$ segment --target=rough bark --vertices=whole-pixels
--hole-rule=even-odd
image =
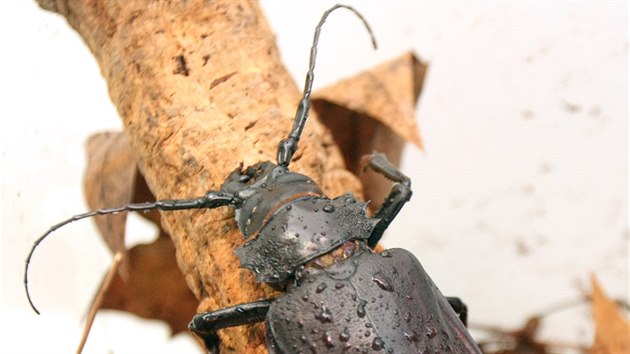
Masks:
[[[62,15],[83,38],[94,55],[108,84],[110,96],[119,112],[140,169],[153,193],[159,198],[186,198],[200,195],[210,189],[218,189],[225,177],[241,163],[247,165],[263,160],[275,160],[276,143],[289,131],[300,92],[280,62],[273,35],[256,2],[243,0],[149,2],[141,1],[86,0],[82,1],[39,0],[40,6]],[[243,241],[235,227],[232,211],[222,208],[220,210],[171,212],[162,214],[162,222],[175,244],[178,264],[185,276],[187,284],[201,302],[199,310],[214,309],[271,296],[271,289],[256,284],[248,271],[240,268],[232,250]],[[344,191],[361,191],[357,179],[343,168],[343,161],[331,138],[312,114],[304,132],[299,150],[291,167],[314,178],[330,196],[335,196]],[[266,353],[261,325],[232,328],[221,332],[224,353]]]

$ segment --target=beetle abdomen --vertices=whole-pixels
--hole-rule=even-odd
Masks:
[[[273,303],[267,315],[268,338],[274,337],[273,350],[278,353],[372,353],[376,352],[404,354],[430,352],[478,353],[474,342],[455,313],[414,256],[406,250],[394,249],[377,254],[362,252],[343,262],[309,276],[296,287]]]

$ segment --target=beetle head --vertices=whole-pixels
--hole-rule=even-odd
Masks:
[[[222,185],[221,190],[231,194],[241,201],[236,210],[236,220],[242,234],[247,238],[257,232],[265,223],[276,209],[288,201],[307,195],[322,195],[322,192],[312,179],[307,176],[297,173],[288,171],[287,167],[277,165],[267,160],[246,168],[238,168],[230,174]]]

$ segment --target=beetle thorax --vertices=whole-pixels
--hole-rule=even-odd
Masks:
[[[247,238],[257,233],[275,211],[291,201],[306,196],[319,196],[323,193],[310,177],[290,171],[285,167],[266,161],[244,169],[240,168],[231,173],[222,186],[221,190],[236,196],[241,202],[236,211],[236,220],[242,234]]]
[[[275,211],[264,223],[254,239],[247,242],[235,250],[236,255],[240,258],[241,266],[253,270],[258,282],[277,283],[286,281],[298,267],[341,246],[349,240],[365,240],[369,237],[379,219],[367,218],[366,211],[367,204],[359,202],[351,193],[333,199],[315,196],[307,196],[292,200]]]

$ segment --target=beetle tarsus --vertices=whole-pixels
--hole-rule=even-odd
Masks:
[[[368,246],[374,248],[382,237],[384,232],[400,211],[405,203],[409,201],[412,195],[411,184],[410,179],[397,168],[389,162],[384,153],[376,153],[363,158],[364,169],[369,168],[389,179],[395,182],[390,193],[375,214],[373,218],[381,219],[368,240]]]

